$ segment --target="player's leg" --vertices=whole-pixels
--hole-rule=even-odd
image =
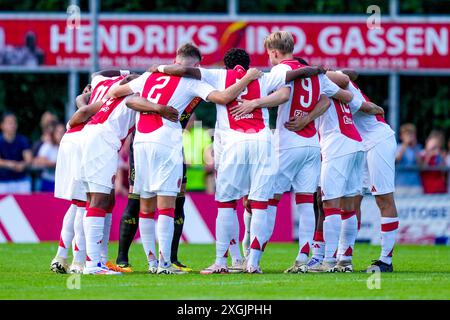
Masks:
[[[353,252],[358,230],[358,223],[355,208],[355,197],[343,197],[341,200],[341,231],[339,239],[339,244],[337,258],[338,256],[338,271],[345,272],[353,272],[352,262]]]
[[[323,208],[323,204],[321,194],[321,189],[319,186],[314,194],[314,208],[316,224],[315,231],[313,239],[312,252],[312,256],[308,264],[308,270],[317,268],[322,262],[324,258],[325,252],[325,243],[323,233],[323,223],[325,218]]]
[[[84,230],[86,241],[86,266],[83,272],[85,274],[121,274],[110,270],[101,262],[102,240],[103,242],[106,215],[111,203],[110,196],[111,188],[98,185],[94,187],[90,183],[89,190],[91,194],[90,205],[83,220]]]
[[[371,189],[381,213],[381,253],[379,258],[367,269],[371,271],[375,268],[382,272],[393,272],[392,258],[399,222],[394,197],[395,183],[394,185],[395,175],[395,156],[396,144],[395,137],[393,136],[383,142],[377,145],[367,153],[367,161],[370,179],[372,185]]]
[[[76,202],[72,201],[69,207],[64,216],[60,235],[60,239],[56,255],[52,261],[50,266],[50,270],[57,273],[66,273],[68,270],[68,262],[67,264],[68,251],[74,237],[74,224],[76,213]]]
[[[320,185],[321,185],[323,204],[324,217],[323,228],[323,232],[325,243],[325,252],[322,264],[319,268],[309,269],[309,271],[336,272],[337,252],[341,227],[341,218],[340,199],[344,194],[347,177],[345,175],[345,169],[347,166],[348,157],[346,156],[345,156],[322,162]]]
[[[184,271],[192,271],[192,269],[188,267],[179,261],[178,255],[179,245],[182,235],[185,219],[185,214],[184,209],[185,199],[186,185],[187,181],[185,164],[183,164],[183,179],[180,192],[177,196],[175,207],[174,230],[174,236],[172,241],[171,250],[171,260],[173,265],[178,268]]]
[[[118,256],[116,260],[116,264],[121,268],[130,270],[129,255],[129,250],[135,236],[137,232],[139,225],[139,216],[140,206],[139,195],[131,193],[128,196],[127,204],[123,212],[120,223],[119,242],[118,252]]]
[[[76,215],[74,223],[74,235],[73,256],[73,260],[69,272],[72,273],[82,273],[85,266],[86,260],[86,242],[84,230],[83,220],[87,210],[89,206],[89,201],[80,201],[77,205]]]
[[[164,195],[160,194],[157,195],[157,202],[158,220],[157,229],[159,248],[159,253],[158,274],[179,274],[184,272],[176,268],[172,267],[171,259],[171,247],[174,231],[174,211],[176,199],[176,193],[173,195],[167,195],[170,193],[165,193]]]
[[[131,136],[129,156],[129,191],[127,204],[122,214],[120,225],[118,256],[116,260],[116,264],[123,272],[132,272],[131,266],[129,263],[129,257],[128,255],[130,247],[137,232],[139,224],[140,198],[138,194],[134,193],[135,175],[136,175],[134,151],[134,142],[135,130]]]
[[[155,222],[156,200],[156,195],[143,192],[141,194],[140,206],[139,219],[139,228],[144,251],[146,255],[148,263],[148,273],[157,273],[158,263],[156,256],[156,243],[155,241],[156,237]]]
[[[109,268],[114,268],[115,266],[113,263],[108,261],[109,260],[108,256],[109,250],[109,241],[112,222],[112,212],[114,208],[115,204],[115,190],[113,189],[110,194],[109,201],[110,201],[105,218],[104,230],[102,242],[101,255],[101,262],[107,266]]]
[[[242,241],[242,247],[245,259],[246,258],[247,260],[249,252],[250,248],[250,234],[251,216],[252,218],[250,204],[248,200],[248,196],[245,196],[243,199],[244,213],[243,217],[245,230],[244,231],[244,237]]]
[[[342,220],[338,254],[338,271],[345,272],[353,272],[352,258],[358,230],[358,222],[355,207],[355,197],[361,194],[363,179],[362,179],[364,160],[364,153],[360,151],[348,156],[347,168],[348,176],[345,188],[344,195],[341,200],[341,220]]]
[[[376,195],[375,198],[377,204],[380,209],[381,215],[381,253],[379,259],[373,263],[369,269],[371,270],[377,267],[382,272],[392,272],[393,270],[392,259],[395,243],[396,236],[399,224],[399,220],[395,204],[393,192],[388,194],[380,195]]]
[[[221,163],[217,168],[216,189],[215,198],[218,208],[218,212],[216,220],[216,258],[214,263],[200,272],[201,274],[228,273],[227,260],[229,247],[232,240],[237,234],[236,230],[239,225],[236,210],[237,200],[248,194],[249,188],[249,173],[246,165],[242,158],[243,146],[239,145],[230,145],[224,146],[221,158]],[[226,153],[226,157],[222,156]]]

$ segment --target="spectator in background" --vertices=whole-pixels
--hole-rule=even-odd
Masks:
[[[183,142],[185,161],[187,168],[187,191],[204,191],[206,187],[205,154],[212,143],[211,137],[206,129],[202,127],[201,122],[197,122],[195,115],[193,113],[183,133]]]
[[[3,115],[1,121],[0,152],[0,194],[13,193],[27,193],[31,192],[31,182],[26,173],[26,169],[32,163],[32,154],[28,140],[23,136],[17,133],[17,128],[18,128],[16,116],[10,112]]]
[[[416,127],[410,123],[401,125],[400,130],[400,134],[401,144],[397,147],[396,164],[401,167],[396,170],[396,193],[416,193],[421,192],[421,182],[418,170],[417,169],[419,155],[422,148],[417,142],[416,131]]]
[[[445,137],[443,133],[439,131],[433,130],[427,138],[424,150],[420,153],[419,162],[422,167],[421,176],[423,191],[425,194],[447,193],[446,176],[446,172],[438,169],[445,169],[445,154],[443,148],[445,141]],[[436,169],[434,170],[426,170],[428,169]]]
[[[33,154],[33,156],[37,156],[38,153],[41,146],[45,143],[51,143],[52,139],[52,135],[55,129],[55,127],[58,123],[58,120],[56,116],[52,113],[49,111],[47,111],[42,114],[40,122],[40,126],[42,134],[41,135],[40,139],[34,143],[32,148]]]
[[[63,136],[65,132],[65,127],[63,123],[58,123],[54,128],[50,136],[50,140],[43,143],[39,150],[36,158],[34,159],[33,164],[34,166],[43,170],[41,174],[41,186],[40,190],[43,192],[53,192],[55,183],[55,170],[58,152],[60,143]]]
[[[447,168],[448,169],[450,169],[450,137],[447,143],[447,154],[445,160]],[[447,189],[450,193],[450,171],[447,171]]]

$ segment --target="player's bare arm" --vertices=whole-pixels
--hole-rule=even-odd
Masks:
[[[235,117],[240,117],[244,115],[253,112],[257,108],[262,108],[266,107],[268,108],[272,107],[276,107],[288,101],[290,97],[290,87],[283,87],[269,95],[261,98],[250,100],[244,100],[246,99],[239,100],[239,104],[236,106],[231,108],[230,111],[231,115]]]
[[[353,98],[353,94],[350,91],[342,89],[338,89],[340,90],[335,94],[333,95],[333,99],[334,98],[343,102],[344,103],[350,103]]]
[[[327,70],[322,66],[307,66],[305,67],[304,67],[289,71],[286,72],[286,78],[285,82],[288,83],[297,79],[306,78],[318,75],[319,74],[323,74],[327,73]]]
[[[366,102],[363,102],[359,110],[359,111],[372,115],[384,115],[384,109],[381,107],[372,102],[364,101]]]
[[[259,69],[251,68],[247,71],[246,75],[234,84],[226,89],[222,91],[215,90],[208,95],[207,100],[217,104],[225,105],[229,103],[238,97],[245,89],[249,83],[261,77],[263,74]]]
[[[166,119],[173,122],[178,122],[179,113],[176,109],[172,107],[154,103],[146,99],[139,96],[133,96],[128,99],[126,103],[127,107],[138,112],[144,112],[157,113]]]
[[[147,71],[152,72],[159,72],[175,76],[192,78],[194,79],[201,80],[201,72],[199,68],[193,67],[184,66],[179,64],[174,64],[170,65],[167,65],[153,66]]]
[[[311,112],[303,117],[294,117],[290,118],[290,121],[286,122],[284,125],[288,130],[293,131],[297,131],[302,130],[305,126],[319,117],[327,111],[331,104],[330,101],[326,95],[322,94],[319,100]]]
[[[83,123],[84,123],[90,119],[94,114],[98,112],[103,104],[102,100],[97,102],[82,107],[77,110],[72,116],[68,123],[69,127],[74,127]]]
[[[327,71],[326,74],[327,77],[333,82],[341,88],[346,89],[349,84],[350,80],[349,76],[340,72],[334,71]]]
[[[91,92],[87,92],[81,94],[76,97],[76,105],[78,109],[79,109],[88,105],[91,96]]]
[[[341,72],[348,76],[350,80],[354,82],[355,81],[356,81],[359,75],[358,72],[352,69],[344,69],[342,70],[341,71]]]

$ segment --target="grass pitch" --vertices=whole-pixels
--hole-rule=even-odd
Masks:
[[[263,275],[238,274],[234,275],[199,275],[198,271],[212,263],[214,256],[214,247],[210,245],[181,245],[180,256],[183,262],[194,268],[193,274],[175,276],[147,274],[144,253],[140,244],[134,244],[131,249],[130,257],[136,272],[120,276],[80,276],[80,289],[68,289],[67,284],[70,275],[60,275],[49,272],[49,264],[56,251],[57,243],[43,243],[39,244],[0,244],[0,299],[450,299],[450,246],[396,246],[394,260],[395,273],[381,275],[380,289],[368,289],[367,283],[370,275],[356,272],[352,274],[282,274],[283,270],[290,266],[296,254],[297,244],[269,244],[262,262]],[[355,251],[354,264],[355,269],[360,270],[369,264],[370,260],[378,257],[379,247],[362,244],[358,244]],[[117,250],[117,243],[112,243],[109,256],[115,257]]]

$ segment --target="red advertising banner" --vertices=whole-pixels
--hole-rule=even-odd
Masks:
[[[294,54],[305,58],[312,64],[322,64],[337,67],[347,67],[359,69],[386,70],[411,70],[450,69],[449,48],[449,36],[450,22],[417,22],[417,20],[406,21],[404,17],[400,22],[382,22],[379,29],[369,29],[363,19],[334,21],[332,17],[308,21],[303,18],[297,20],[295,15],[290,21],[285,19],[240,21],[208,20],[179,19],[159,20],[153,16],[137,15],[106,16],[100,15],[99,40],[100,64],[102,68],[111,67],[142,69],[156,63],[172,63],[178,45],[188,42],[193,42],[198,45],[203,55],[202,64],[208,66],[220,64],[224,54],[229,48],[236,47],[244,48],[250,53],[253,66],[268,67],[269,63],[264,47],[264,38],[271,32],[278,29],[290,31],[294,36],[296,43]],[[40,65],[67,68],[71,67],[82,68],[89,68],[92,37],[92,30],[87,19],[81,19],[79,27],[71,28],[62,14],[56,18],[39,18],[10,15],[0,15],[0,65]]]

